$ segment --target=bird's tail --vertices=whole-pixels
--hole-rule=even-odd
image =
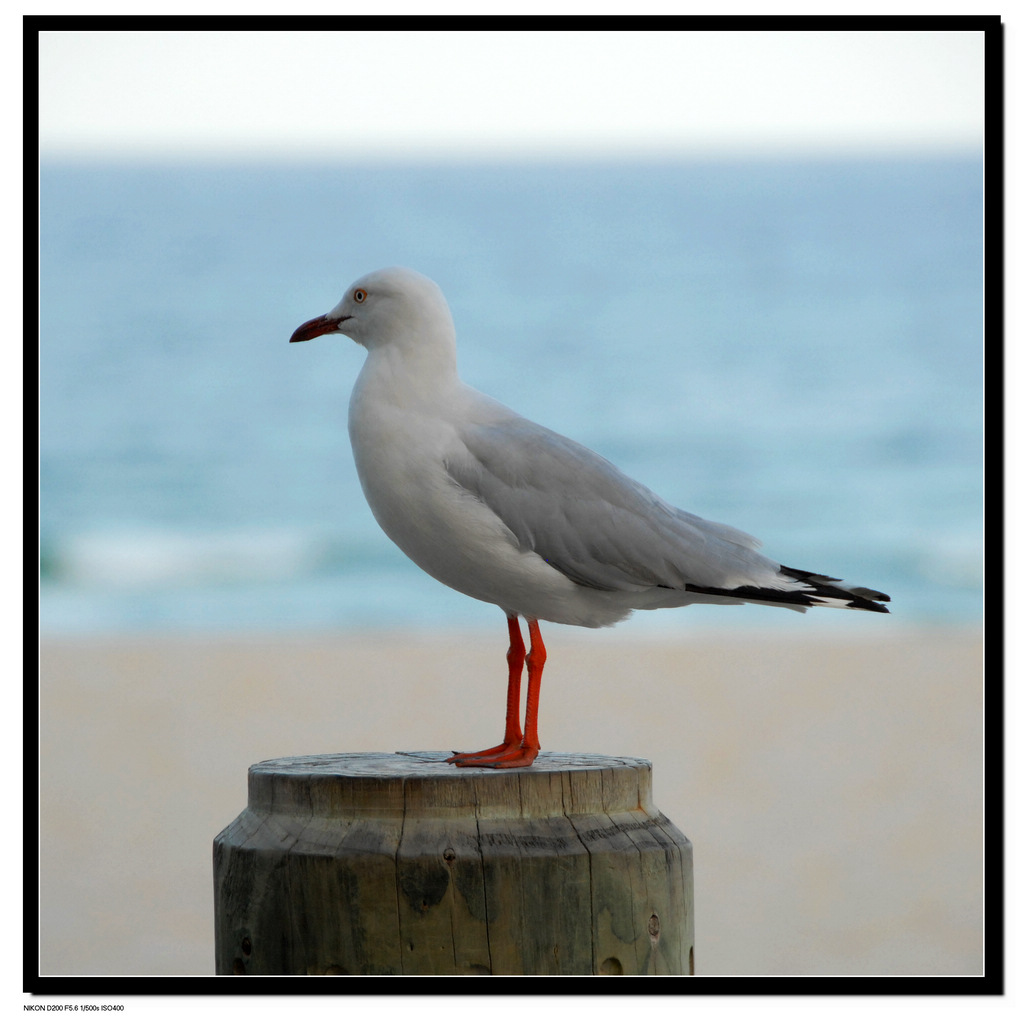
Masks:
[[[851,586],[836,578],[787,567],[781,566],[779,572],[783,577],[800,584],[797,589],[777,589],[761,586],[742,586],[730,589],[703,587],[692,584],[685,586],[688,591],[735,598],[740,600],[784,605],[801,610],[814,606],[849,608],[888,613],[889,609],[883,604],[891,600],[889,596],[881,592],[861,586]]]
[[[883,603],[891,601],[889,595],[876,590],[860,586],[850,586],[843,581],[831,577],[782,566],[780,572],[806,585],[810,604],[852,608],[886,613],[890,611]]]

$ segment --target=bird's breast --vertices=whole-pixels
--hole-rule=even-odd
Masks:
[[[483,579],[482,565],[496,566],[507,556],[520,554],[513,534],[486,505],[460,487],[446,470],[446,459],[460,445],[454,427],[439,415],[422,408],[410,408],[379,399],[367,404],[364,395],[354,394],[349,417],[350,440],[361,487],[375,518],[388,537],[424,570],[454,588],[470,593],[475,579]]]

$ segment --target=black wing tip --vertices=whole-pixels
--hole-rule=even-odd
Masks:
[[[890,596],[864,587],[845,588],[831,585],[842,581],[835,578],[781,566],[780,571],[794,580],[807,585],[807,590],[790,591],[753,586],[743,586],[730,589],[698,586],[694,584],[686,584],[686,591],[735,598],[741,600],[796,606],[803,608],[818,607],[842,607],[888,614],[891,610],[879,602],[890,602]]]
[[[870,588],[858,586],[832,586],[833,582],[841,585],[843,581],[836,578],[780,565],[780,571],[795,580],[808,584],[812,589],[810,596],[812,605],[814,595],[826,598],[845,601],[848,608],[887,613],[891,611],[882,603],[892,601],[889,595]]]
[[[889,614],[891,610],[883,604],[872,601],[862,598],[848,599],[847,604],[848,607],[860,610],[864,610]],[[880,599],[888,600],[890,599],[884,596]]]

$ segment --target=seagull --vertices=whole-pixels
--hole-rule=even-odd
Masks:
[[[455,327],[439,285],[416,271],[394,266],[359,277],[330,312],[306,321],[290,336],[293,343],[333,334],[345,335],[368,351],[349,404],[348,428],[358,476],[369,507],[384,533],[419,567],[454,590],[497,606],[506,614],[510,644],[504,740],[498,745],[475,752],[454,753],[448,761],[459,767],[527,768],[539,754],[538,706],[546,652],[539,625],[541,620],[593,628],[613,625],[637,610],[676,607],[697,603],[774,605],[801,611],[817,606],[887,612],[888,595],[832,577],[784,566],[759,552],[760,542],[744,532],[676,508],[583,445],[531,421],[464,383],[457,373]],[[524,664],[528,673],[525,718],[520,726],[520,688]],[[526,621],[531,645],[527,653],[518,618]]]

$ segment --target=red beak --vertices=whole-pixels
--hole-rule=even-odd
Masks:
[[[334,332],[342,321],[350,317],[330,317],[323,315],[309,320],[296,329],[290,339],[292,343],[305,341],[324,334]]]

